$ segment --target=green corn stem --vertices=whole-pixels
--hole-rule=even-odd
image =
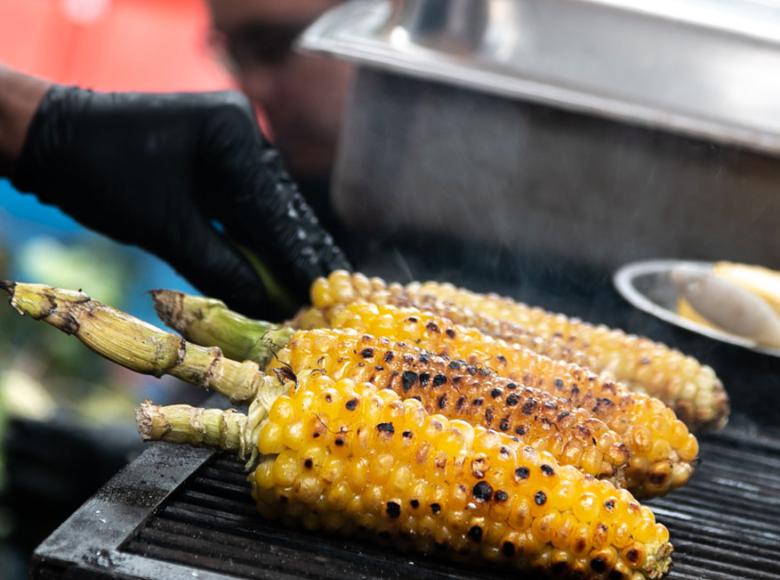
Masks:
[[[247,427],[248,421],[247,416],[234,410],[206,409],[181,404],[177,405],[158,406],[145,401],[136,411],[136,420],[139,432],[144,440],[165,441],[217,448],[237,454],[240,458],[247,458],[252,446],[248,438],[250,431]]]
[[[191,343],[176,335],[165,332],[130,315],[95,301],[82,292],[55,288],[43,285],[0,282],[0,289],[6,290],[11,295],[11,305],[21,314],[43,321],[76,338],[92,350],[112,361],[136,372],[156,376],[169,375],[199,386],[217,391],[235,402],[250,401],[264,387],[266,377],[260,372],[256,363],[249,361],[240,363],[225,357],[219,348],[207,348]]]
[[[236,360],[250,360],[265,368],[279,350],[287,345],[295,331],[291,328],[262,321],[254,320],[232,311],[221,301],[167,290],[157,290],[152,292],[155,308],[161,320],[188,340],[198,345],[219,347],[227,357]]]

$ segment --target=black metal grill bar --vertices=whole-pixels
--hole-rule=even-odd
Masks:
[[[744,530],[740,530],[732,536],[724,535],[720,529],[713,530],[720,533],[712,534],[703,533],[698,517],[691,519],[677,519],[679,523],[669,524],[674,526],[675,540],[678,549],[694,548],[714,559],[723,558],[737,562],[743,559],[745,554],[751,555],[765,568],[771,568],[773,572],[780,574],[780,542],[776,540],[761,541],[752,535],[746,537]],[[201,507],[216,508],[214,516],[233,521],[233,514],[251,515],[254,508],[244,502],[237,502],[220,497],[219,490],[227,484],[214,480],[200,480],[183,494],[180,500],[196,510]],[[668,519],[675,520],[675,512],[667,512]],[[656,507],[656,511],[660,516],[665,511]],[[689,542],[679,542],[684,538],[688,538]],[[212,493],[199,491],[209,489]],[[775,559],[768,558],[774,555]]]
[[[776,564],[780,562],[780,546],[770,541],[755,540],[751,538],[747,539],[743,536],[738,537],[730,536],[724,536],[722,532],[702,533],[701,528],[692,526],[688,530],[669,521],[669,524],[674,526],[674,534],[673,543],[679,549],[685,542],[689,545],[715,548],[725,554],[749,554],[758,558],[771,558]]]
[[[756,486],[744,483],[737,485],[733,481],[718,477],[713,477],[711,481],[699,481],[695,490],[689,492],[684,488],[677,491],[673,497],[677,498],[698,497],[703,494],[710,494],[714,497],[718,495],[728,495],[730,505],[743,507],[747,510],[754,510],[757,505],[762,505],[764,509],[780,514],[780,498],[768,496],[766,491],[762,491]]]
[[[681,563],[675,563],[668,578],[672,577],[676,580],[749,580],[755,577],[742,574],[735,576],[730,572],[725,572],[709,569],[703,573],[701,565]]]
[[[681,539],[679,533],[675,538],[674,544],[678,554],[682,554],[682,560],[690,559],[691,554],[696,554],[696,557],[739,565],[744,564],[744,555],[746,554],[739,549],[730,548],[726,549],[722,546],[714,546],[710,544],[705,544],[694,539]],[[770,554],[762,553],[758,552],[751,555],[754,563],[761,565],[762,570],[766,571],[770,571],[774,574],[780,574],[780,562]]]
[[[730,465],[722,464],[712,466],[713,476],[721,480],[723,484],[730,488],[739,489],[743,489],[746,485],[750,487],[755,491],[774,488],[780,483],[780,481],[771,471],[780,469],[775,467],[758,464],[751,465],[751,469],[755,470],[752,474],[741,465]],[[741,461],[738,459],[724,458],[720,461]]]
[[[718,573],[729,574],[731,579],[745,579],[752,578],[764,580],[777,580],[777,574],[760,570],[756,565],[756,568],[747,568],[743,565],[735,565],[723,562],[721,559],[713,559],[690,554],[683,554],[677,557],[679,565],[690,565],[698,568],[700,577],[704,578],[708,578],[711,573]]]
[[[469,578],[498,578],[500,572],[456,566],[433,559],[410,557],[394,550],[353,542],[343,542],[318,534],[286,529],[265,521],[256,514],[248,493],[246,474],[241,464],[227,457],[218,457],[198,471],[123,549],[129,552],[171,562],[194,562],[202,568],[250,578],[306,577],[311,579],[357,577],[454,579]],[[692,483],[668,496],[649,501],[658,519],[669,527],[675,548],[674,566],[669,578],[682,580],[705,579],[721,580],[739,578],[762,580],[780,577],[780,444],[763,445],[764,440],[727,432],[723,435],[708,435],[702,439],[702,461]]]
[[[675,510],[681,513],[689,513],[693,515],[698,512],[711,510],[713,499],[721,499],[723,503],[721,513],[743,519],[748,518],[753,521],[759,521],[763,520],[770,524],[777,521],[780,511],[759,497],[747,499],[720,491],[697,486],[683,493],[676,493],[666,500],[656,501],[653,505],[664,506],[671,510]]]
[[[746,555],[751,556],[754,563],[766,570],[770,570],[774,574],[780,574],[780,562],[777,558],[780,554],[780,548],[776,545],[766,545],[762,548],[756,548],[754,543],[738,542],[718,542],[706,534],[702,534],[701,530],[686,532],[675,528],[675,542],[678,554],[684,554],[676,559],[685,558],[684,553],[691,551],[695,551],[701,555],[714,561],[723,561],[730,562],[736,565],[744,561]],[[254,536],[258,532],[256,528],[241,528],[240,523],[244,519],[231,513],[218,510],[210,510],[209,516],[214,519],[210,522],[202,517],[202,503],[191,504],[191,511],[187,511],[180,509],[175,512],[166,511],[165,516],[181,518],[194,524],[199,524],[213,523],[217,519],[223,520],[225,527],[235,535]],[[193,499],[197,496],[187,494],[189,498]],[[207,503],[219,499],[215,497]]]
[[[488,579],[501,577],[473,570],[463,573],[435,560],[425,561],[401,560],[391,551],[352,542],[344,544],[320,537],[313,550],[312,535],[267,524],[246,526],[226,517],[224,512],[193,507],[167,510],[137,536],[125,549],[133,553],[144,549],[148,544],[167,551],[167,559],[174,561],[185,561],[190,553],[212,554],[216,552],[230,560],[230,573],[243,575],[250,578],[265,578],[267,572],[279,569],[305,577],[318,578],[348,578],[359,577],[457,579],[476,577]],[[339,562],[326,569],[311,569],[308,558],[316,558],[328,563]],[[197,563],[212,570],[224,569],[224,560],[221,568],[211,567],[212,562],[205,560]],[[263,550],[254,550],[257,544],[248,544],[247,540],[262,541]],[[197,534],[192,533],[193,525],[199,529]],[[183,535],[187,541],[175,541]],[[236,546],[247,546],[254,549],[241,549]],[[306,553],[303,565],[300,557]]]
[[[222,554],[216,557],[211,557],[201,554],[207,554],[202,550],[208,550],[208,545],[200,544],[188,546],[192,553],[186,559],[182,557],[182,548],[157,545],[153,542],[138,543],[138,547],[144,549],[144,556],[158,560],[185,563],[203,569],[219,571],[225,569],[225,560]],[[266,562],[254,562],[250,564],[244,564],[237,562],[230,562],[230,574],[250,578],[280,578],[286,580],[300,579],[300,574],[290,574],[291,570],[280,570]],[[131,550],[136,546],[137,542],[133,542],[128,546]]]
[[[662,523],[667,519],[671,520],[680,514],[694,517],[686,520],[703,531],[711,525],[717,529],[732,532],[735,536],[749,534],[754,534],[759,537],[764,537],[770,540],[780,541],[780,536],[776,531],[772,532],[767,531],[767,524],[756,523],[751,519],[733,516],[722,512],[714,513],[713,508],[707,509],[698,509],[688,508],[684,512],[676,506],[668,510],[657,504],[651,502],[647,502],[649,506],[653,507],[657,517]]]
[[[235,485],[211,478],[218,475],[219,471],[211,469],[206,477],[200,477],[181,495],[181,500],[194,506],[213,506],[231,513],[239,513],[250,516],[254,508],[246,503],[245,487],[238,497],[226,497],[229,491],[236,492],[239,488]],[[745,528],[740,526],[731,527],[737,531],[732,535],[723,534],[724,523],[720,525],[716,534],[702,537],[702,541],[706,542],[710,539],[721,539],[717,544],[722,549],[728,545],[734,549],[750,549],[765,536],[767,539],[757,556],[769,553],[776,553],[780,562],[780,535],[766,533],[767,526],[771,526],[776,520],[766,518],[767,525],[758,526],[758,531],[763,533],[749,536],[749,542],[744,541],[746,537]],[[673,499],[650,501],[662,521],[673,520],[678,534],[684,535],[687,527],[690,534],[701,536],[701,517],[711,514],[711,500],[708,505],[705,500],[698,501],[696,507],[708,508],[706,513],[701,509],[696,509],[696,513],[684,513]],[[759,505],[755,510],[761,510]],[[780,572],[780,563],[777,568]]]

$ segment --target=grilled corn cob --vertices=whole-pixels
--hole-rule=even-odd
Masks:
[[[284,348],[274,349],[281,342],[269,343],[263,338],[272,326],[264,322],[256,322],[232,312],[220,301],[167,291],[155,291],[153,295],[158,312],[165,323],[178,331],[187,339],[206,346],[219,346],[229,358],[254,359],[268,372],[297,374],[315,368],[334,378],[348,377],[394,390],[404,398],[414,397],[421,401],[428,412],[439,413],[514,435],[534,448],[552,453],[559,462],[577,467],[586,472],[624,487],[628,452],[618,435],[588,412],[544,391],[521,386],[488,370],[433,355],[409,345],[350,331],[326,330],[297,331]]]
[[[288,392],[275,398],[261,421],[235,413],[178,406],[168,407],[142,406],[137,417],[143,438],[190,442],[241,451],[255,445],[260,459],[249,478],[258,510],[263,516],[306,528],[347,535],[370,534],[382,541],[424,553],[435,551],[556,574],[618,578],[660,578],[668,570],[671,550],[666,529],[626,491],[586,476],[571,466],[559,466],[550,455],[517,443],[508,437],[462,421],[428,414],[416,399],[401,400],[396,393],[346,379],[335,381],[323,374],[302,374]]]
[[[363,303],[354,303],[329,310],[311,310],[298,317],[311,326],[330,326],[353,329],[421,345],[424,349],[453,356],[446,365],[449,373],[481,375],[479,382],[465,378],[474,391],[463,400],[462,388],[454,383],[456,377],[443,375],[449,385],[447,390],[426,387],[437,370],[404,369],[412,373],[427,374],[426,385],[421,385],[426,404],[448,414],[511,433],[528,433],[534,444],[553,452],[562,463],[575,465],[592,474],[613,478],[620,485],[624,485],[618,450],[611,438],[593,433],[596,443],[588,449],[565,439],[572,436],[569,428],[560,432],[563,437],[549,437],[553,425],[560,426],[560,410],[575,413],[578,405],[608,423],[628,449],[631,457],[625,485],[639,496],[660,495],[685,483],[691,475],[699,444],[682,423],[658,401],[642,395],[624,393],[617,385],[596,380],[595,376],[576,367],[538,355],[524,348],[483,336],[478,330],[450,327],[448,321],[429,313]],[[253,332],[250,320],[228,311],[222,302],[161,291],[155,294],[155,302],[162,319],[185,336],[207,345],[225,346],[232,356],[243,357],[250,353],[258,360],[270,360],[258,345],[263,345],[262,334],[269,325],[260,322]],[[364,360],[352,364],[344,353],[352,350],[354,357],[366,347],[332,348],[337,365],[327,370],[339,377],[344,365],[365,364],[361,378],[395,386],[403,396],[415,396],[403,390],[403,370],[392,369],[382,360],[383,373]],[[531,392],[522,400],[512,397],[505,385],[518,383],[542,388]],[[473,363],[485,360],[509,379],[498,378],[491,372]],[[299,352],[326,352],[316,348],[326,340],[308,340],[311,345]],[[401,380],[387,381],[387,371],[400,373]],[[564,418],[564,426],[573,426],[581,420]],[[539,394],[540,389],[554,395],[551,402]],[[541,432],[529,425],[529,418],[542,427]],[[228,330],[235,323],[241,334]],[[279,360],[288,360],[287,356],[279,354]],[[563,395],[568,401],[561,401],[557,395]],[[223,345],[220,339],[230,336]]]
[[[409,284],[405,287],[395,284],[387,285],[380,279],[339,271],[317,281],[312,288],[312,302],[316,307],[325,308],[361,299],[374,302],[416,307],[445,315],[456,323],[474,326],[487,334],[521,344],[543,354],[585,366],[597,372],[606,373],[636,390],[658,398],[674,409],[678,416],[693,428],[722,428],[727,421],[729,411],[728,398],[722,384],[711,368],[665,345],[603,326],[596,326],[491,294],[484,295],[457,288],[453,285],[430,282]]]
[[[261,513],[310,528],[350,533],[361,530],[426,553],[438,545],[453,554],[473,556],[527,568],[597,577],[660,578],[669,569],[671,549],[666,529],[626,491],[589,476],[503,434],[439,415],[429,415],[417,399],[401,400],[395,392],[344,378],[337,383],[316,369],[300,373],[293,381],[287,374],[240,376],[236,369],[258,368],[254,362],[240,364],[221,356],[218,350],[198,347],[88,299],[85,295],[41,286],[4,283],[17,310],[73,334],[97,352],[129,368],[149,374],[170,373],[194,383],[209,385],[226,394],[256,392],[248,415],[216,410],[144,405],[137,416],[142,437],[217,446],[251,457],[253,494]]]
[[[476,328],[488,335],[521,345],[548,357],[569,362],[588,368],[593,368],[594,362],[582,351],[576,349],[577,341],[567,341],[557,336],[543,338],[512,322],[490,318],[476,313],[465,307],[461,307],[428,294],[412,294],[398,283],[386,284],[381,279],[375,278],[370,280],[359,274],[350,275],[345,280],[343,271],[336,271],[328,278],[320,278],[315,281],[311,294],[314,307],[327,309],[339,303],[346,304],[359,300],[381,305],[388,304],[400,307],[411,307],[430,312],[448,319],[457,324]],[[316,328],[322,326],[323,320],[316,310],[303,310],[292,323],[298,328]]]
[[[626,391],[623,387],[575,365],[545,357],[521,346],[487,336],[476,329],[453,325],[446,319],[412,308],[400,308],[389,305],[380,306],[362,301],[318,311],[328,326],[335,328],[350,328],[373,335],[411,343],[437,354],[445,355],[470,365],[482,361],[501,375],[526,386],[533,387],[570,400],[575,405],[587,409],[619,435],[628,448],[630,456],[626,485],[638,496],[660,495],[686,483],[693,471],[693,463],[698,454],[698,442],[682,421],[676,418],[674,412],[658,400],[643,394]]]

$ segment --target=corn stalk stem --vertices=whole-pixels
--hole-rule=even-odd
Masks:
[[[89,348],[114,362],[137,372],[155,376],[170,375],[207,389],[212,389],[228,397],[234,402],[250,401],[267,382],[255,363],[249,361],[241,363],[225,358],[219,348],[206,348],[190,343],[178,336],[163,331],[125,313],[97,302],[82,292],[58,289],[43,285],[3,282],[0,287],[11,295],[11,304],[20,314],[44,321],[68,334],[74,335]]]
[[[183,405],[157,406],[145,401],[136,411],[136,420],[139,432],[144,440],[165,441],[211,447],[235,453],[242,459],[246,459],[251,451],[252,445],[249,440],[248,417],[234,410],[207,409]]]
[[[180,292],[164,290],[157,290],[152,292],[155,308],[161,320],[190,341],[203,346],[219,346],[226,356],[235,360],[250,360],[265,368],[279,350],[288,343],[295,331],[291,328],[262,321],[254,320],[232,311],[222,302],[218,300],[188,295]]]

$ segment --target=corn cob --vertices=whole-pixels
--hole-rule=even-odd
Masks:
[[[465,307],[461,307],[428,294],[411,294],[399,283],[386,284],[379,278],[368,279],[360,274],[355,274],[347,279],[350,284],[344,285],[343,271],[336,271],[328,279],[322,278],[317,279],[312,287],[312,304],[318,308],[326,309],[338,304],[346,304],[359,300],[381,305],[388,304],[400,307],[411,307],[430,312],[448,319],[457,324],[476,328],[488,335],[529,348],[539,354],[592,369],[594,362],[582,351],[577,349],[576,341],[566,341],[557,336],[543,338],[512,322],[490,318],[476,313]],[[318,310],[302,310],[292,324],[299,328],[317,328],[323,325],[323,317],[317,315]]]
[[[626,491],[589,477],[570,466],[558,466],[550,455],[517,443],[508,437],[465,422],[427,413],[415,399],[401,400],[396,393],[346,379],[336,381],[317,373],[301,375],[288,393],[276,397],[261,421],[227,411],[143,405],[138,414],[139,429],[145,439],[195,443],[237,450],[255,445],[260,459],[249,479],[259,513],[270,519],[278,519],[287,524],[349,536],[369,534],[380,541],[425,554],[434,552],[550,573],[592,578],[661,578],[669,568],[671,550],[666,529]]]
[[[698,454],[698,442],[682,421],[676,418],[674,412],[658,400],[640,393],[628,392],[621,386],[575,365],[542,356],[526,348],[484,335],[476,329],[453,325],[446,319],[412,308],[400,308],[389,305],[380,306],[363,302],[345,304],[317,313],[331,328],[350,328],[373,335],[411,343],[439,355],[444,355],[471,365],[482,361],[500,375],[523,385],[533,387],[570,400],[572,404],[587,409],[619,435],[628,448],[630,457],[626,484],[638,496],[661,495],[686,483],[692,474],[694,461]]]
[[[189,340],[205,346],[219,346],[229,358],[254,360],[267,372],[296,374],[315,368],[336,379],[346,377],[392,389],[404,398],[417,397],[429,413],[439,413],[514,435],[534,448],[552,453],[563,464],[572,465],[623,488],[626,483],[624,473],[628,458],[628,451],[616,433],[586,411],[544,391],[521,386],[497,375],[488,369],[471,366],[430,354],[409,345],[350,331],[316,330],[294,332],[284,349],[279,339],[282,329],[261,321],[254,321],[232,312],[220,301],[161,290],[153,292],[155,306],[162,320]],[[264,337],[273,330],[276,341],[269,343]]]
[[[711,368],[665,345],[603,326],[596,326],[491,294],[483,295],[457,288],[453,285],[428,282],[423,284],[413,283],[405,287],[395,284],[387,285],[380,279],[336,271],[327,279],[318,279],[312,287],[312,303],[322,309],[360,299],[373,302],[416,307],[443,315],[460,324],[474,326],[487,334],[521,344],[542,354],[576,363],[601,373],[606,373],[635,390],[658,398],[674,409],[678,416],[692,428],[721,428],[726,424],[729,411],[728,398],[722,384]]]
[[[426,553],[439,545],[450,554],[473,556],[525,568],[591,577],[660,578],[669,569],[671,549],[666,527],[656,523],[652,511],[636,502],[630,493],[556,462],[553,457],[496,432],[427,412],[416,399],[401,400],[395,392],[346,379],[336,382],[316,370],[303,372],[292,381],[285,374],[242,376],[233,371],[258,366],[251,362],[242,365],[219,355],[219,350],[198,347],[88,299],[85,295],[41,286],[3,283],[18,311],[56,326],[115,362],[147,374],[170,373],[195,383],[208,385],[230,396],[256,391],[248,415],[178,406],[160,408],[144,404],[137,416],[142,437],[217,446],[251,457],[253,494],[261,514],[314,529],[322,528],[347,534],[362,530]]]
[[[372,334],[381,334],[418,344],[435,352],[470,359],[468,364],[460,360],[449,360],[444,372],[431,367],[434,357],[426,355],[428,369],[413,368],[397,369],[372,353],[373,359],[381,361],[382,373],[357,355],[368,346],[332,347],[331,357],[324,357],[326,338],[308,339],[309,346],[299,352],[319,352],[321,368],[327,359],[338,361],[326,371],[340,378],[346,366],[365,365],[360,378],[395,388],[403,396],[416,396],[404,389],[403,372],[427,374],[426,386],[436,374],[442,374],[447,381],[446,391],[421,385],[421,397],[429,409],[507,432],[527,435],[527,442],[551,452],[564,464],[572,464],[594,475],[611,478],[640,496],[660,495],[685,483],[691,475],[698,448],[696,440],[679,420],[659,402],[640,395],[618,396],[619,386],[592,382],[593,376],[571,366],[535,354],[527,349],[482,336],[477,330],[448,328],[449,321],[408,308],[408,313],[391,306],[380,307],[356,303],[330,311],[312,310],[299,317],[308,319],[307,324],[351,328]],[[223,346],[219,340],[227,335],[233,337],[223,345],[238,357],[250,352],[264,360],[270,358],[257,349],[267,325],[261,322],[253,333],[249,319],[228,311],[222,302],[159,290],[155,295],[156,306],[162,319],[185,336],[205,344]],[[600,428],[591,433],[596,442],[587,449],[582,446],[584,432],[578,427],[579,437],[566,427],[581,425],[583,410],[577,407],[585,407],[588,414],[611,420],[617,427],[607,436]],[[621,448],[615,445],[611,433],[619,429],[619,441],[627,446],[631,457],[628,479],[624,481],[620,458]],[[511,370],[509,379],[502,379],[483,367],[473,365],[478,361],[494,361],[493,366]],[[517,398],[511,396],[506,384],[533,383],[531,392],[522,385]],[[569,390],[559,387],[550,378],[555,370],[569,386]],[[236,320],[244,338],[234,337],[229,328]],[[472,385],[470,394],[464,397],[463,386],[455,383],[464,381]],[[560,409],[577,415],[577,419],[565,417],[561,426]],[[560,429],[560,436],[550,437],[553,424]],[[394,382],[386,377],[388,372],[400,373]],[[483,339],[489,347],[487,351],[478,350]],[[576,383],[568,378],[573,369],[577,372]],[[539,391],[553,394],[552,400],[547,400]],[[278,359],[286,361],[291,357],[278,353]],[[609,406],[612,399],[619,400],[620,406]],[[410,352],[407,367],[416,359]],[[369,350],[379,350],[383,346],[374,344]],[[557,394],[562,394],[571,400],[561,401]],[[395,344],[394,348],[404,350],[409,347]],[[529,393],[521,402],[518,396],[523,393]],[[352,360],[343,353],[353,351]],[[301,366],[292,365],[293,373]],[[386,325],[378,328],[377,320]],[[423,322],[417,314],[427,317]]]

